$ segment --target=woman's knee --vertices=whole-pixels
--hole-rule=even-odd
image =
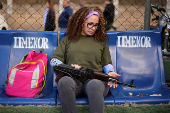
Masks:
[[[62,89],[70,86],[74,87],[75,86],[75,82],[71,77],[65,76],[61,78],[58,82],[58,89],[62,88]]]
[[[89,92],[95,91],[99,92],[99,91],[103,93],[105,88],[104,84],[101,80],[95,79],[93,79],[89,81],[86,86],[86,90],[87,94]]]

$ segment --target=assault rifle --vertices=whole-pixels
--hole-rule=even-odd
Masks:
[[[134,87],[136,88],[135,84],[134,86],[133,83],[134,80],[132,78],[132,82],[131,80],[130,84],[119,81],[120,80],[116,77],[111,76],[107,74],[95,71],[91,69],[86,68],[85,70],[85,68],[75,69],[76,68],[69,65],[63,64],[59,64],[58,66],[54,66],[54,71],[58,71],[58,75],[55,81],[58,82],[60,78],[64,76],[64,74],[66,74],[74,78],[79,79],[82,77],[87,77],[85,78],[91,79],[95,78],[105,81],[111,81],[121,85],[124,85],[130,87]]]

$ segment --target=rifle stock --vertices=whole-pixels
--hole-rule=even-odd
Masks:
[[[55,80],[55,82],[57,82],[58,84],[58,82],[64,75],[64,73],[58,71],[58,74]]]

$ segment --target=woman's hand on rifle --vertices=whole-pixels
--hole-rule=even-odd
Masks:
[[[75,69],[80,69],[82,67],[76,64],[71,64],[72,67],[75,67]]]
[[[114,82],[110,81],[109,80],[108,84],[111,88],[113,86],[114,89],[119,85]],[[109,72],[108,75],[115,77],[119,77],[122,76],[114,72]],[[115,80],[114,78],[113,80]]]
[[[119,85],[114,82],[110,81],[109,80],[108,84],[111,88],[113,86],[114,89]],[[115,77],[119,77],[122,76],[114,72],[109,72],[108,75]],[[80,69],[82,67],[76,64],[71,64],[72,67],[75,67],[75,69]],[[114,80],[116,79],[111,79]]]

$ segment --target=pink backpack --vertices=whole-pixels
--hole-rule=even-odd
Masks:
[[[46,74],[47,65],[47,61],[48,59],[46,54],[41,52],[40,53],[36,53],[36,52],[32,50],[25,56],[24,56],[20,63],[13,67],[10,71],[8,75],[8,79],[6,88],[5,89],[6,94],[10,96],[18,97],[22,97],[37,98],[41,92],[45,84]],[[26,58],[24,63],[23,60],[24,58]]]

